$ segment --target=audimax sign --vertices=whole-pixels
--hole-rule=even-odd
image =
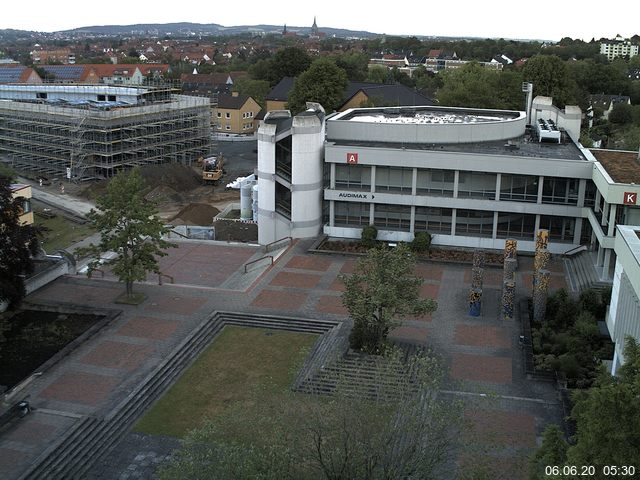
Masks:
[[[374,195],[370,193],[352,192],[339,192],[338,194],[338,198],[342,198],[359,199],[365,200],[374,199],[375,197]]]

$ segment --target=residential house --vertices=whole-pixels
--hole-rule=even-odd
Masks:
[[[37,46],[37,48],[30,52],[33,63],[38,63],[59,62],[67,64],[75,64],[75,53],[70,48],[44,49]]]
[[[219,94],[217,108],[214,108],[214,122],[219,133],[228,134],[252,134],[255,132],[257,123],[256,119],[261,109],[260,105],[251,97],[247,95],[242,95],[237,92],[229,94]]]
[[[230,93],[234,83],[238,79],[247,77],[249,73],[241,71],[206,74],[199,74],[195,69],[193,74],[182,74],[181,79],[183,92],[199,95],[210,96],[214,93]]]
[[[42,79],[34,69],[17,64],[2,64],[0,67],[0,84],[18,83],[29,84],[35,84],[42,83]]]
[[[630,96],[618,95],[614,95],[596,94],[590,96],[590,103],[593,108],[597,108],[603,112],[603,118],[608,119],[609,115],[613,109],[616,104],[622,103],[631,104]]]
[[[288,101],[289,92],[293,87],[295,78],[291,77],[283,77],[278,84],[274,86],[271,90],[265,97],[265,109],[267,112],[275,110],[284,110]]]
[[[34,218],[32,208],[31,206],[32,190],[30,185],[22,184],[11,184],[10,189],[12,193],[12,198],[18,198],[22,199],[22,211],[19,219],[20,225],[30,225],[34,223]]]
[[[43,65],[42,68],[49,74],[54,76],[54,81],[65,83],[79,83],[121,85],[143,85],[147,79],[155,79],[163,77],[170,71],[169,65],[165,64],[84,64],[82,65]]]

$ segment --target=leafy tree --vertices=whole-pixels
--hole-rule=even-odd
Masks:
[[[33,262],[32,258],[38,251],[39,247],[36,227],[29,225],[21,225],[19,218],[23,211],[24,200],[20,197],[14,199],[11,189],[11,179],[9,170],[5,168],[0,173],[0,302],[9,302],[9,308],[17,307],[25,294],[24,279],[23,275],[33,272]]]
[[[384,84],[390,79],[390,73],[388,68],[384,66],[380,65],[373,65],[369,70],[366,78],[367,82]]]
[[[616,124],[627,124],[633,122],[632,106],[626,103],[616,103],[613,108],[609,115],[609,122]]]
[[[316,395],[302,395],[286,392],[269,402],[258,390],[249,410],[244,404],[232,408],[226,413],[208,421],[189,435],[180,450],[160,474],[161,480],[202,479],[308,479],[312,480],[421,478],[425,480],[441,478],[452,459],[461,410],[460,402],[445,401],[436,395],[443,383],[444,369],[440,360],[427,354],[416,354],[405,363],[401,352],[394,350],[372,360],[371,367],[357,366],[346,376],[337,375],[334,379],[337,386],[330,398],[320,398]],[[364,394],[353,394],[354,385],[348,379],[360,374],[387,381],[376,382],[376,387]]]
[[[265,104],[265,97],[268,93],[270,89],[269,82],[264,80],[253,80],[249,78],[240,78],[234,82],[233,90],[243,94],[251,96],[258,103],[263,107]]]
[[[540,95],[553,97],[555,105],[562,107],[568,104],[579,103],[579,99],[576,92],[577,88],[575,81],[570,78],[566,64],[560,57],[553,55],[536,55],[525,63],[523,70],[523,79],[533,83],[534,87],[534,95]]]
[[[543,434],[543,440],[541,445],[532,456],[529,467],[529,480],[549,480],[549,476],[545,474],[545,466],[561,466],[565,465],[568,445],[564,437],[563,431],[555,424],[551,424],[545,430]]]
[[[362,53],[351,52],[340,55],[335,58],[336,65],[346,71],[347,76],[350,81],[363,81],[367,78],[368,70],[369,56]]]
[[[373,225],[368,225],[363,228],[361,234],[361,243],[365,248],[371,248],[375,246],[377,238],[378,232],[377,228]]]
[[[312,62],[306,51],[298,47],[287,47],[277,52],[273,57],[271,61],[271,66],[268,79],[272,84],[276,84],[284,77],[296,77],[309,68]]]
[[[413,240],[411,243],[411,248],[414,252],[419,253],[423,253],[429,251],[431,245],[432,237],[428,232],[416,232]]]
[[[338,67],[332,60],[325,58],[319,58],[313,62],[309,69],[300,75],[296,80],[289,96],[288,107],[294,114],[304,110],[307,102],[311,101],[320,103],[328,113],[335,110],[343,103],[345,90],[348,83],[347,76],[344,70]]]
[[[632,338],[627,336],[624,352],[625,363],[619,370],[617,378],[604,374],[599,378],[594,387],[585,392],[578,392],[574,398],[575,405],[570,416],[576,421],[576,444],[569,449],[567,457],[569,465],[593,465],[601,472],[604,465],[629,465],[632,459],[640,459],[640,404],[638,400],[640,393],[640,345]]]
[[[421,316],[436,310],[437,302],[431,299],[420,299],[420,289],[423,279],[414,275],[415,257],[406,245],[402,244],[396,248],[390,249],[383,246],[369,250],[366,256],[357,263],[354,274],[343,278],[346,289],[341,299],[354,323],[350,338],[352,348],[376,354],[384,351],[389,330],[398,325],[398,319],[407,315]]]
[[[99,265],[101,254],[108,252],[115,252],[117,257],[107,263],[113,265],[113,273],[126,285],[126,296],[131,297],[133,293],[133,283],[145,279],[148,271],[159,273],[157,257],[166,255],[164,249],[175,246],[161,238],[168,230],[156,216],[157,212],[154,204],[144,198],[145,184],[138,167],[128,172],[121,172],[109,182],[106,194],[98,198],[97,203],[98,210],[91,210],[88,216],[94,227],[101,235],[100,243],[81,250],[81,254],[87,254],[95,258],[90,265],[89,272]]]

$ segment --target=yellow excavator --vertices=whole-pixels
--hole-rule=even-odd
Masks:
[[[221,153],[217,155],[205,158],[202,161],[202,179],[204,184],[211,182],[216,185],[223,175],[224,171],[223,169],[224,165],[224,158]]]

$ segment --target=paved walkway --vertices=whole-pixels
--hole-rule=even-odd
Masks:
[[[103,279],[74,276],[63,277],[31,295],[30,302],[59,302],[122,310],[122,314],[104,329],[27,387],[25,391],[36,410],[0,436],[0,479],[15,479],[51,444],[84,415],[104,417],[190,332],[215,310],[277,314],[300,317],[345,319],[347,314],[339,299],[343,288],[339,275],[353,271],[355,260],[348,256],[307,254],[311,241],[299,241],[280,256],[275,264],[252,283],[234,282],[235,288],[228,288],[228,278],[242,276],[244,263],[262,254],[256,247],[183,243],[162,260],[162,270],[174,276],[177,285],[145,283],[135,287],[147,295],[147,300],[138,307],[113,304],[124,288],[108,275]],[[391,335],[396,338],[430,346],[443,355],[450,368],[448,395],[466,400],[465,415],[475,427],[469,430],[470,437],[495,438],[496,445],[509,447],[508,455],[502,450],[495,450],[502,456],[507,455],[517,473],[519,455],[530,452],[548,422],[559,421],[556,393],[549,385],[525,381],[522,372],[521,352],[518,347],[518,323],[502,321],[499,316],[501,271],[488,270],[485,279],[483,312],[480,318],[469,317],[467,303],[471,266],[455,266],[423,263],[417,268],[426,280],[421,294],[438,300],[439,309],[426,319],[406,319]],[[156,465],[176,444],[174,440],[143,439],[130,432],[108,458],[94,468],[90,478],[150,478]],[[519,296],[530,290],[530,261],[523,258],[517,275]],[[561,267],[553,265],[552,289],[564,283]]]

